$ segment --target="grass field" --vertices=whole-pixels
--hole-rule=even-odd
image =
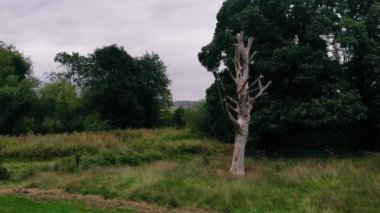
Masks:
[[[261,155],[254,158],[248,156],[246,162],[247,175],[243,177],[234,177],[227,173],[233,146],[192,134],[186,130],[164,129],[155,130],[123,130],[95,133],[82,133],[38,136],[8,137],[0,137],[0,155],[3,159],[2,166],[9,170],[11,179],[0,183],[0,206],[7,205],[10,212],[24,212],[25,208],[30,208],[30,212],[44,212],[50,209],[54,212],[149,212],[159,212],[380,212],[380,153],[364,153],[348,156],[335,156],[316,158],[286,158]],[[100,208],[95,203],[106,203]],[[62,206],[55,210],[49,206]]]

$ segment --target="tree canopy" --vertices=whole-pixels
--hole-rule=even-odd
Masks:
[[[1,41],[0,42],[0,71],[1,76],[0,77],[3,78],[10,76],[15,76],[19,81],[26,78],[27,77],[31,74],[32,69],[32,65],[30,59],[26,57],[20,52],[12,45],[8,45]]]
[[[168,87],[170,82],[166,74],[166,67],[157,54],[146,54],[138,58],[134,58],[127,53],[123,48],[116,45],[112,45],[97,49],[92,53],[87,56],[81,56],[77,53],[68,54],[64,52],[57,54],[55,60],[65,67],[66,71],[57,75],[59,77],[65,77],[78,86],[85,99],[87,106],[101,115],[102,119],[109,121],[112,126],[117,128],[134,127],[154,127],[157,123],[159,114],[161,109],[168,108],[171,104],[171,94]]]
[[[0,134],[13,133],[18,133],[27,130],[28,126],[32,119],[29,115],[34,105],[34,100],[37,98],[35,90],[34,90],[38,84],[37,80],[30,78],[32,68],[30,60],[27,58],[13,46],[0,42],[0,117]]]
[[[355,1],[347,0],[335,1],[315,0],[309,1],[287,0],[245,0],[226,0],[217,16],[218,22],[215,31],[213,40],[200,51],[199,56],[200,63],[210,71],[217,69],[233,69],[233,63],[235,34],[243,30],[247,35],[255,37],[253,48],[257,53],[254,58],[254,62],[250,65],[254,75],[262,74],[273,82],[270,94],[257,103],[257,109],[253,114],[254,140],[262,145],[274,143],[280,146],[282,142],[291,141],[300,137],[300,132],[308,132],[308,137],[324,135],[339,135],[335,137],[327,137],[324,143],[331,143],[337,145],[337,141],[344,139],[354,140],[352,130],[359,135],[369,135],[374,136],[374,132],[378,131],[379,119],[374,116],[379,108],[378,101],[379,90],[377,86],[379,82],[379,30],[379,1]],[[211,86],[207,93],[207,103],[212,119],[212,123],[220,125],[212,128],[215,135],[225,135],[226,124],[217,121],[222,120],[215,87]],[[372,134],[366,131],[368,122],[372,123]],[[317,139],[306,143],[313,146],[321,141]],[[362,143],[358,141],[353,143]]]

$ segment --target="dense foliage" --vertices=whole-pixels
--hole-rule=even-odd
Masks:
[[[79,88],[85,99],[87,108],[92,110],[100,115],[101,119],[109,122],[112,127],[122,128],[127,127],[152,127],[158,124],[158,117],[161,109],[165,109],[169,107],[171,102],[171,95],[168,87],[170,83],[166,75],[166,67],[157,54],[146,54],[139,58],[134,58],[127,53],[123,48],[115,45],[111,45],[100,49],[97,49],[91,54],[86,57],[75,53],[71,54],[65,53],[60,53],[56,56],[55,60],[60,63],[66,68],[66,72],[58,74],[58,77],[63,76],[72,81]]]
[[[161,112],[169,112],[170,116],[171,96],[169,88],[170,82],[166,74],[166,66],[156,53],[146,54],[141,57],[135,58],[131,56],[121,47],[113,45],[97,49],[92,53],[86,56],[82,56],[77,53],[69,54],[65,52],[57,54],[55,60],[64,68],[63,72],[49,74],[51,82],[43,83],[39,82],[31,76],[31,61],[12,46],[0,42],[0,134],[18,134],[31,132],[46,133],[66,132],[88,130],[102,130],[112,128],[141,127],[153,127],[162,125]]]
[[[35,106],[36,94],[35,89],[38,83],[36,80],[30,77],[32,67],[29,59],[25,57],[13,46],[7,45],[4,43],[0,42],[0,134],[11,133],[17,133],[29,129],[29,126],[33,119],[30,115],[31,113],[31,109]]]
[[[235,34],[243,30],[249,36],[256,37],[252,48],[257,51],[251,69],[253,79],[261,73],[273,83],[268,96],[256,103],[251,130],[252,139],[262,148],[285,148],[292,149],[296,147],[319,148],[379,148],[379,111],[380,33],[380,2],[375,0],[356,1],[352,0],[331,1],[317,0],[308,1],[288,0],[250,0],[226,0],[217,16],[218,22],[212,42],[204,47],[199,54],[199,61],[209,70],[233,68]],[[205,131],[225,139],[230,139],[233,132],[222,112],[217,88],[213,85],[208,89],[206,99],[209,124]],[[231,83],[226,83],[225,88],[232,94]],[[227,73],[223,78],[228,81]]]

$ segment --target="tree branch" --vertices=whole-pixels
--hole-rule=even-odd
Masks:
[[[231,101],[237,105],[238,105],[238,102],[234,99],[227,95],[226,94],[226,98]]]
[[[256,52],[253,52],[249,59],[249,62],[252,62],[254,57],[258,52],[259,51],[254,51]]]
[[[263,87],[261,86],[259,91],[258,94],[253,98],[256,99],[267,94],[265,91],[267,90],[270,85],[271,85],[272,81],[270,81]],[[260,83],[261,85],[261,82]]]
[[[250,90],[249,89],[248,93],[251,93],[256,91],[260,89],[261,88],[255,88]]]
[[[220,83],[219,84],[217,83],[218,90],[219,94],[220,102],[221,100],[222,108],[223,112],[227,115],[229,119],[233,124],[236,128],[239,125],[236,119],[232,114],[230,111],[230,109],[234,110],[237,114],[237,110],[227,103],[226,98],[232,101],[237,104],[237,101],[236,101],[227,95],[225,93],[225,89],[223,83],[220,78],[219,74],[215,71],[213,71],[215,78],[216,76],[216,81]],[[221,88],[222,87],[223,92],[222,94]],[[222,97],[224,96],[225,98]]]
[[[226,90],[224,86],[223,81],[222,81],[218,72],[215,71],[213,72],[215,76],[217,82],[219,82],[221,86],[224,93],[225,93]]]
[[[220,87],[220,86],[217,82],[217,85],[219,96],[220,101],[222,105],[222,107],[223,113],[227,115],[227,113],[224,106],[224,100],[223,102],[224,99],[222,97],[222,93]]]
[[[242,30],[239,34],[238,32],[236,36],[237,36],[237,38],[239,44],[243,42],[244,33]]]
[[[252,38],[251,36],[248,40],[247,46],[246,47],[248,55],[249,54],[252,44],[254,40],[253,36]]]
[[[248,89],[249,90],[250,89],[259,82],[260,85],[261,83],[261,79],[265,77],[261,74],[260,75],[254,82],[252,82]]]
[[[239,124],[238,121],[236,119],[232,114],[228,108],[226,106],[226,109],[228,116],[230,120],[236,128],[237,126],[238,128]]]
[[[227,107],[234,111],[236,113],[238,113],[237,108],[234,107],[230,105],[227,101],[228,100],[224,100]]]

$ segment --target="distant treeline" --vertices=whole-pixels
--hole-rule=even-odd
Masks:
[[[187,101],[181,100],[183,101],[174,101],[173,104],[174,109],[181,108],[179,107],[186,108],[193,108],[199,105],[200,101]]]
[[[63,72],[49,74],[50,82],[41,82],[32,76],[32,62],[13,46],[0,42],[0,134],[53,133],[79,131],[92,131],[119,128],[129,128],[152,127],[174,125],[173,114],[171,110],[172,100],[169,88],[170,82],[166,73],[166,67],[157,54],[153,53],[134,58],[121,47],[113,45],[97,49],[91,54],[84,56],[74,53],[70,54],[63,52],[56,55],[55,60],[64,68]]]
[[[314,149],[380,149],[380,0],[346,0],[336,1],[314,0],[305,1],[291,0],[226,0],[217,15],[218,21],[212,42],[202,48],[199,54],[200,63],[210,71],[220,69],[224,84],[224,89],[232,98],[235,93],[230,76],[226,68],[234,70],[234,51],[237,32],[244,31],[246,37],[251,36],[255,38],[252,49],[258,53],[254,55],[250,70],[253,80],[262,73],[267,81],[273,82],[268,94],[256,103],[252,118],[250,146],[272,150],[284,149],[293,150],[297,148]],[[227,140],[233,141],[232,127],[223,113],[216,83],[207,90],[206,104],[199,110],[205,112],[199,129],[207,134]]]

